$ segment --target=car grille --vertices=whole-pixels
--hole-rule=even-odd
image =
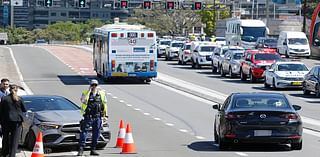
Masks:
[[[294,51],[299,52],[304,52],[306,50],[304,49],[294,49]]]
[[[71,137],[66,137],[61,143],[75,142],[78,142],[79,140],[75,138],[77,137],[73,136]]]
[[[43,142],[46,143],[51,143],[57,140],[61,135],[57,134],[50,134],[43,137]]]
[[[303,81],[304,78],[284,78],[284,80],[291,81]]]
[[[80,124],[66,124],[68,125],[64,125],[61,130],[62,132],[69,133],[80,133]]]

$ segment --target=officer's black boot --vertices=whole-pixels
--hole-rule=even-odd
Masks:
[[[84,147],[80,147],[78,152],[77,156],[83,156],[83,151],[84,153],[83,148]]]
[[[99,156],[99,153],[94,149],[96,148],[92,148],[90,154],[91,155],[95,156]]]

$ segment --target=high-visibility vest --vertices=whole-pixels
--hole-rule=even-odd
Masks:
[[[90,91],[88,90],[84,90],[82,93],[82,95],[85,95],[85,103],[82,103],[81,106],[81,114],[84,115],[87,107],[88,99],[89,101]],[[107,116],[107,106],[105,98],[106,95],[104,91],[100,90],[97,92],[100,94],[102,105],[104,106],[103,115],[101,116]]]

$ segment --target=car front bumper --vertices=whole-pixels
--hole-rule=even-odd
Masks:
[[[292,81],[282,80],[278,80],[275,82],[277,86],[277,88],[302,88],[302,81]]]

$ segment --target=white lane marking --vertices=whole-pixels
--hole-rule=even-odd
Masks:
[[[236,152],[234,153],[240,156],[248,156],[248,154],[241,152]]]
[[[142,113],[147,116],[151,114],[149,113]]]
[[[184,129],[179,129],[180,133],[181,132],[187,133],[188,131]]]
[[[114,96],[111,98],[117,99],[119,97]]]
[[[156,117],[152,119],[159,121],[162,119]]]
[[[32,90],[28,87],[26,83],[24,82],[22,74],[19,68],[15,58],[13,54],[13,52],[11,48],[10,47],[6,47],[5,45],[5,48],[9,49],[10,54],[13,61],[15,67],[18,74],[19,79],[21,83],[21,84],[25,90],[27,94],[32,95],[33,95],[33,94]]]
[[[157,78],[160,79],[167,81],[179,86],[183,87],[187,87],[187,88],[196,92],[203,93],[207,95],[209,95],[220,100],[225,100],[225,99],[228,95],[225,94],[214,90],[197,85],[180,79],[175,78],[165,74],[158,72]]]
[[[129,107],[133,106],[130,104],[129,104],[125,104]]]
[[[309,134],[315,136],[320,137],[320,133],[318,132],[307,129],[303,129],[303,133]]]
[[[306,123],[315,125],[320,126],[320,121],[318,120],[317,120],[310,118],[302,116],[301,117],[303,122]]]
[[[173,91],[182,95],[198,101],[211,105],[217,104],[211,101],[206,100],[197,96],[184,92],[168,86],[166,85],[161,84],[157,82],[153,81],[152,84],[154,84],[163,88]]]
[[[195,136],[196,138],[201,140],[205,139],[205,137],[199,136]]]
[[[170,123],[164,123],[168,126],[174,126],[174,124]]]
[[[125,101],[124,100],[120,100],[119,102],[124,103]]]
[[[136,108],[134,108],[134,110],[139,111],[142,109]]]
[[[319,102],[320,100],[320,99],[315,99],[317,98],[313,99],[307,98],[302,98],[300,97],[299,99],[309,102]]]
[[[107,95],[111,95],[113,94],[108,92]]]

